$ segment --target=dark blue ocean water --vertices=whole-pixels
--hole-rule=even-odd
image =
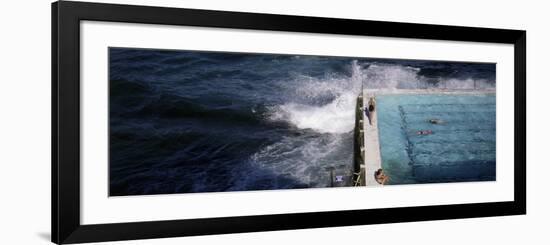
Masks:
[[[310,56],[155,50],[120,48],[109,48],[110,196],[132,195],[282,189],[320,187],[330,186],[330,171],[352,172],[353,136],[355,101],[362,86],[374,88],[425,88],[429,87],[475,89],[495,86],[495,64],[486,64]]]

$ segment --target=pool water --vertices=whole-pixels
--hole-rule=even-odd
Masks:
[[[494,94],[467,95],[440,95],[413,94],[401,95],[394,94],[377,96],[378,112],[378,122],[382,162],[382,167],[390,177],[390,184],[438,183],[449,182],[478,181],[491,181],[496,179],[496,102]],[[418,134],[422,132],[427,134]]]

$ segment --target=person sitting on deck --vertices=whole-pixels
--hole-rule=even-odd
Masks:
[[[369,121],[369,124],[372,125],[371,116],[371,111],[372,113],[375,109],[375,101],[373,97],[371,97],[368,102],[368,107],[364,110],[367,117]]]
[[[433,133],[432,130],[419,130],[418,132],[417,130],[417,135],[429,135]]]
[[[382,185],[385,185],[389,180],[389,176],[385,174],[383,170],[382,169],[378,169],[374,174],[376,182]]]
[[[368,102],[368,108],[369,112],[371,112],[375,110],[375,102],[374,97],[371,97]]]

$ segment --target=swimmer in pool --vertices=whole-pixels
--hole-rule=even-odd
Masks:
[[[419,130],[418,132],[417,130],[417,135],[429,135],[433,133],[432,130]]]
[[[440,119],[429,119],[428,122],[432,124],[444,124],[444,121]]]

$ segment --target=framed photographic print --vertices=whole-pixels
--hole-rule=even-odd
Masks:
[[[526,31],[482,28],[311,17],[60,1],[52,4],[52,241],[58,244],[356,225],[526,214],[525,102],[526,88]]]

